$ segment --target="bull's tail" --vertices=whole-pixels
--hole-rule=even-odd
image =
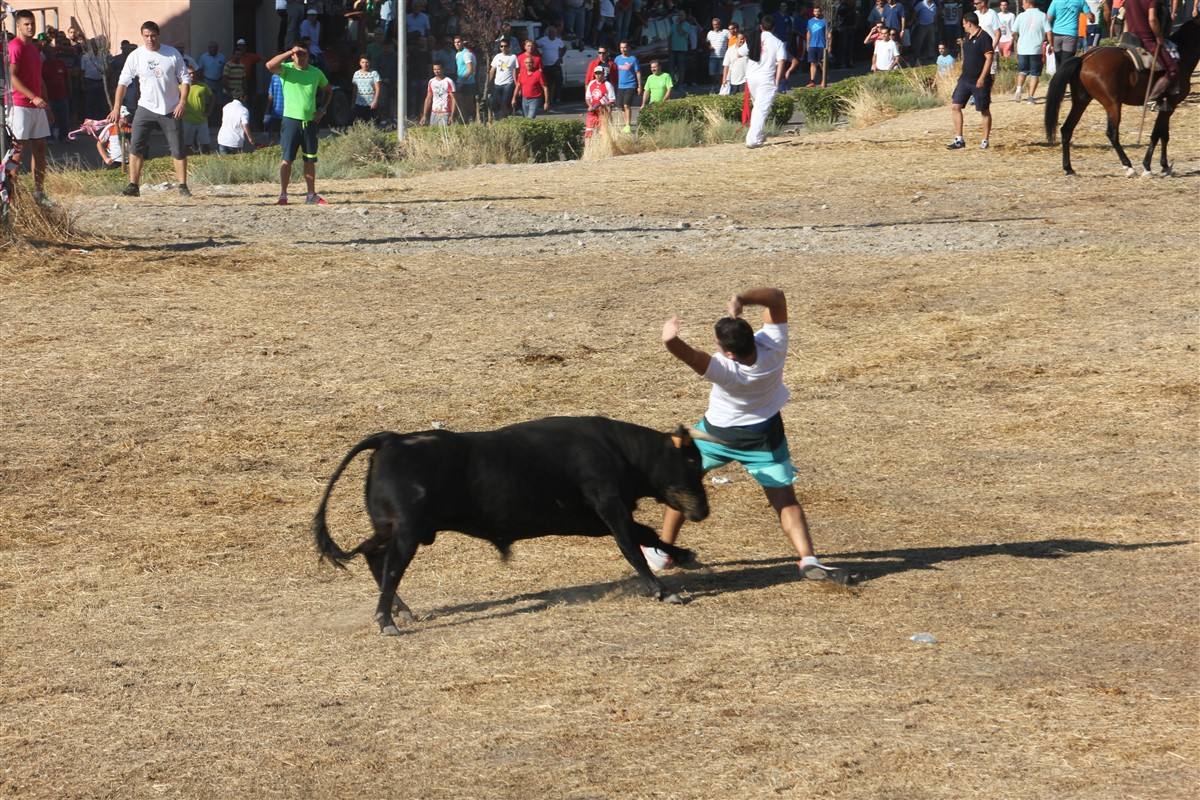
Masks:
[[[362,545],[349,552],[343,551],[331,537],[326,524],[326,508],[335,483],[349,463],[361,452],[367,450],[376,450],[386,442],[393,434],[387,433],[378,433],[359,442],[347,453],[330,478],[312,522],[311,529],[315,543],[321,559],[341,569],[345,568],[343,563],[362,551]]]
[[[1068,85],[1074,85],[1083,65],[1083,57],[1067,58],[1057,69],[1046,91],[1046,100],[1044,112],[1044,120],[1046,140],[1050,145],[1055,143],[1060,110]],[[1078,88],[1074,87],[1072,92],[1077,92]]]

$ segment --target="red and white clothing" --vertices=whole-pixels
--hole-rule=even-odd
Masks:
[[[108,123],[101,131],[97,139],[101,144],[105,144],[109,158],[116,163],[123,163],[123,158],[119,136],[118,124],[114,123]]]
[[[606,80],[593,78],[588,84],[585,90],[585,101],[588,109],[585,121],[585,138],[589,138],[600,125],[601,115],[608,113],[608,108],[615,103],[616,97],[612,84]]]

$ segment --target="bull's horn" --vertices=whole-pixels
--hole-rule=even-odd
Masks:
[[[688,425],[686,429],[689,435],[694,439],[700,440],[724,446],[729,446],[728,442],[713,436],[705,431]]]

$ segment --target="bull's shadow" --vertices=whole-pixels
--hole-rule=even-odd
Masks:
[[[1060,559],[1079,554],[1112,551],[1125,552],[1190,544],[1191,540],[1180,540],[1127,544],[1081,539],[1056,538],[1025,542],[840,552],[822,557],[825,562],[851,570],[857,586],[886,576],[913,570],[939,570],[942,564],[973,558],[1003,556],[1037,559]],[[542,611],[553,606],[595,602],[607,597],[639,594],[639,585],[633,577],[624,580],[601,582],[520,594],[504,598],[437,607],[422,615],[428,623],[402,629],[403,635],[431,627],[445,627]],[[799,580],[795,557],[706,562],[698,569],[668,573],[663,581],[672,589],[681,589],[693,599],[749,590],[756,590]],[[464,619],[446,619],[460,615],[470,615]]]

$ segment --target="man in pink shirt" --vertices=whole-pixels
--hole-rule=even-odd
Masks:
[[[32,11],[22,10],[15,14],[17,36],[9,42],[7,56],[12,68],[11,116],[9,122],[15,139],[21,144],[22,152],[29,152],[35,187],[32,195],[37,203],[45,200],[43,185],[46,168],[46,140],[50,135],[50,118],[47,101],[43,98],[42,63],[40,48],[34,39],[35,21]]]

